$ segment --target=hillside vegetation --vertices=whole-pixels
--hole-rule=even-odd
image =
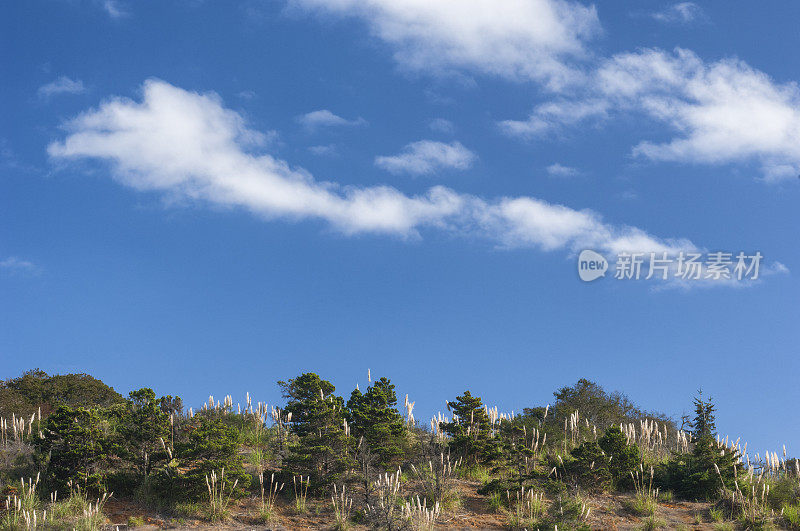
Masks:
[[[694,415],[677,424],[666,416],[641,410],[622,393],[608,392],[587,379],[555,391],[553,405],[532,405],[514,416],[498,411],[467,390],[447,402],[447,409],[426,423],[414,419],[414,403],[406,396],[400,404],[391,380],[382,377],[345,397],[319,375],[309,372],[279,383],[285,400],[280,406],[254,402],[247,393],[242,402],[211,397],[199,411],[185,410],[179,397],[159,396],[146,387],[124,397],[89,375],[50,376],[35,369],[0,386],[0,474],[6,502],[0,512],[0,529],[61,528],[95,529],[110,525],[209,526],[280,528],[317,528],[432,529],[437,528],[580,529],[617,527],[800,528],[800,466],[784,452],[750,456],[744,443],[718,438],[714,422],[715,406],[701,395],[694,398]]]

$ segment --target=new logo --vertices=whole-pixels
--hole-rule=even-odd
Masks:
[[[580,279],[586,282],[590,282],[604,275],[608,268],[608,262],[602,255],[592,250],[583,250],[578,257],[578,272]]]

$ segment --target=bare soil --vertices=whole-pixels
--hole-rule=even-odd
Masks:
[[[176,518],[150,512],[133,502],[127,500],[111,499],[104,508],[112,528],[126,529],[131,516],[146,524],[137,528],[143,530],[166,529],[203,529],[228,530],[251,529],[270,530],[331,529],[334,521],[331,504],[322,500],[308,500],[308,512],[299,515],[292,504],[285,500],[279,500],[275,516],[269,524],[258,519],[258,500],[250,499],[242,500],[230,507],[231,518],[227,522],[215,524],[196,518]],[[479,482],[460,480],[457,485],[461,503],[456,507],[443,512],[438,521],[437,529],[511,529],[507,515],[493,510],[488,503],[488,497],[477,494]],[[592,529],[605,530],[630,530],[642,528],[645,518],[631,514],[625,507],[625,501],[632,497],[628,494],[603,494],[587,497],[591,510],[587,523]],[[668,529],[715,530],[708,514],[710,503],[675,501],[659,503],[656,518]],[[363,526],[355,525],[351,528],[355,531],[368,528]]]

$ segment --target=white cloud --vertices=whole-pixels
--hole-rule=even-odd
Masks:
[[[128,15],[127,11],[125,11],[117,0],[102,0],[102,7],[111,18],[122,18]]]
[[[574,99],[563,98],[538,105],[526,121],[508,120],[498,123],[503,131],[513,136],[535,137],[592,120],[604,120],[621,113],[644,115],[664,125],[674,133],[673,139],[660,143],[644,140],[633,148],[634,155],[654,160],[718,165],[733,163],[757,163],[766,182],[775,182],[796,178],[800,172],[800,89],[796,83],[779,83],[742,61],[734,59],[706,62],[689,50],[677,49],[672,53],[657,49],[645,49],[636,52],[617,54],[601,62]]]
[[[14,256],[12,256],[0,261],[0,269],[8,271],[12,273],[29,273],[34,274],[39,272],[39,267],[31,261],[21,259]]]
[[[770,182],[796,176],[800,170],[800,90],[795,83],[777,83],[764,73],[751,67],[742,61],[730,59],[707,63],[688,50],[678,49],[673,53],[651,49],[614,56],[603,64],[596,76],[599,89],[620,109],[638,111],[666,124],[678,135],[665,143],[642,142],[633,149],[635,154],[654,160],[712,164],[755,161],[761,165],[764,178]]]
[[[47,99],[55,95],[62,94],[79,94],[85,92],[85,88],[81,80],[73,80],[66,76],[62,76],[57,79],[49,83],[42,86],[38,89],[38,94],[40,98]]]
[[[400,154],[391,156],[379,156],[374,159],[376,165],[394,174],[428,175],[433,174],[439,170],[449,168],[464,170],[471,167],[477,156],[457,141],[449,143],[427,140],[422,140],[406,145]]]
[[[606,117],[609,109],[609,103],[604,99],[595,98],[582,101],[559,100],[548,102],[538,105],[526,120],[508,120],[502,121],[498,124],[503,132],[510,136],[525,138],[537,137],[559,129],[565,126],[573,125],[591,118],[600,119]]]
[[[554,177],[567,178],[576,176],[580,174],[580,170],[573,167],[566,166],[559,163],[555,163],[548,166],[546,170],[549,176]]]
[[[359,17],[367,23],[372,33],[392,47],[396,61],[407,69],[437,73],[462,70],[517,79],[534,80],[555,88],[571,82],[580,77],[580,72],[568,64],[587,55],[585,43],[601,31],[595,7],[565,0],[416,0],[291,0],[293,5],[320,12]]]
[[[311,146],[307,149],[313,154],[319,156],[334,156],[338,154],[336,146],[333,143],[328,145],[319,145]]]
[[[158,192],[182,199],[246,209],[265,218],[322,219],[344,233],[372,232],[414,237],[425,227],[488,238],[506,246],[534,247],[546,250],[564,249],[570,252],[586,247],[608,252],[672,250],[695,247],[686,240],[660,240],[637,228],[607,224],[594,211],[573,209],[530,197],[505,198],[486,200],[436,185],[423,194],[411,197],[389,186],[356,187],[317,181],[307,171],[289,166],[288,162],[254,151],[264,136],[248,128],[241,115],[224,107],[217,95],[188,92],[160,80],[145,81],[141,103],[122,98],[112,99],[66,123],[67,137],[48,146],[48,155],[57,160],[95,159],[106,162],[116,180],[137,190]]]
[[[441,133],[450,134],[454,133],[455,129],[455,125],[450,121],[446,119],[441,118],[437,118],[430,121],[428,125],[432,131]]]
[[[366,121],[362,118],[358,118],[353,120],[348,120],[337,115],[326,109],[306,113],[296,118],[299,123],[310,130],[315,130],[322,127],[343,126],[357,126],[366,125]]]
[[[704,12],[700,6],[693,2],[680,2],[671,5],[660,11],[651,14],[651,17],[661,22],[670,23],[688,24],[705,18]]]

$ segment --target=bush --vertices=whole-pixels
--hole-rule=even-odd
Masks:
[[[572,461],[566,463],[567,472],[572,475],[577,483],[586,489],[596,491],[604,491],[613,488],[628,488],[632,487],[631,473],[637,469],[640,463],[640,453],[637,445],[628,445],[626,437],[617,426],[608,429],[597,441],[587,441],[571,451]]]
[[[43,416],[47,416],[61,405],[89,408],[105,408],[124,401],[122,396],[101,381],[86,374],[49,375],[40,369],[33,369],[16,378],[0,382],[0,416],[9,417],[14,413],[18,416],[29,416],[40,408]]]
[[[67,492],[79,486],[86,490],[98,491],[105,490],[106,478],[109,468],[107,461],[110,444],[104,428],[108,424],[102,413],[96,409],[74,408],[67,406],[60,406],[45,422],[42,430],[43,436],[35,441],[36,460],[45,471],[47,483],[51,490]]]
[[[588,441],[571,451],[573,460],[566,464],[568,474],[572,475],[576,483],[587,490],[598,491],[604,491],[609,489],[612,483],[612,475],[609,469],[609,460],[597,442],[592,441]]]
[[[206,476],[210,477],[212,472],[220,473],[224,468],[226,480],[232,483],[238,480],[238,485],[233,497],[241,496],[250,483],[250,476],[244,472],[242,457],[239,453],[238,434],[236,429],[227,425],[220,419],[203,416],[196,416],[197,421],[187,427],[189,434],[186,442],[176,445],[178,465],[185,470],[179,476],[187,496],[192,499],[199,499],[207,494]],[[162,480],[168,483],[171,478],[166,470]]]
[[[718,445],[715,439],[715,425],[714,406],[712,402],[703,400],[700,394],[695,400],[696,415],[692,424],[694,446],[690,454],[681,454],[675,453],[670,461],[659,467],[659,486],[670,489],[683,498],[711,500],[718,499],[724,486],[731,487],[737,475],[736,469],[741,466],[738,462],[738,453],[734,450],[726,449]]]

